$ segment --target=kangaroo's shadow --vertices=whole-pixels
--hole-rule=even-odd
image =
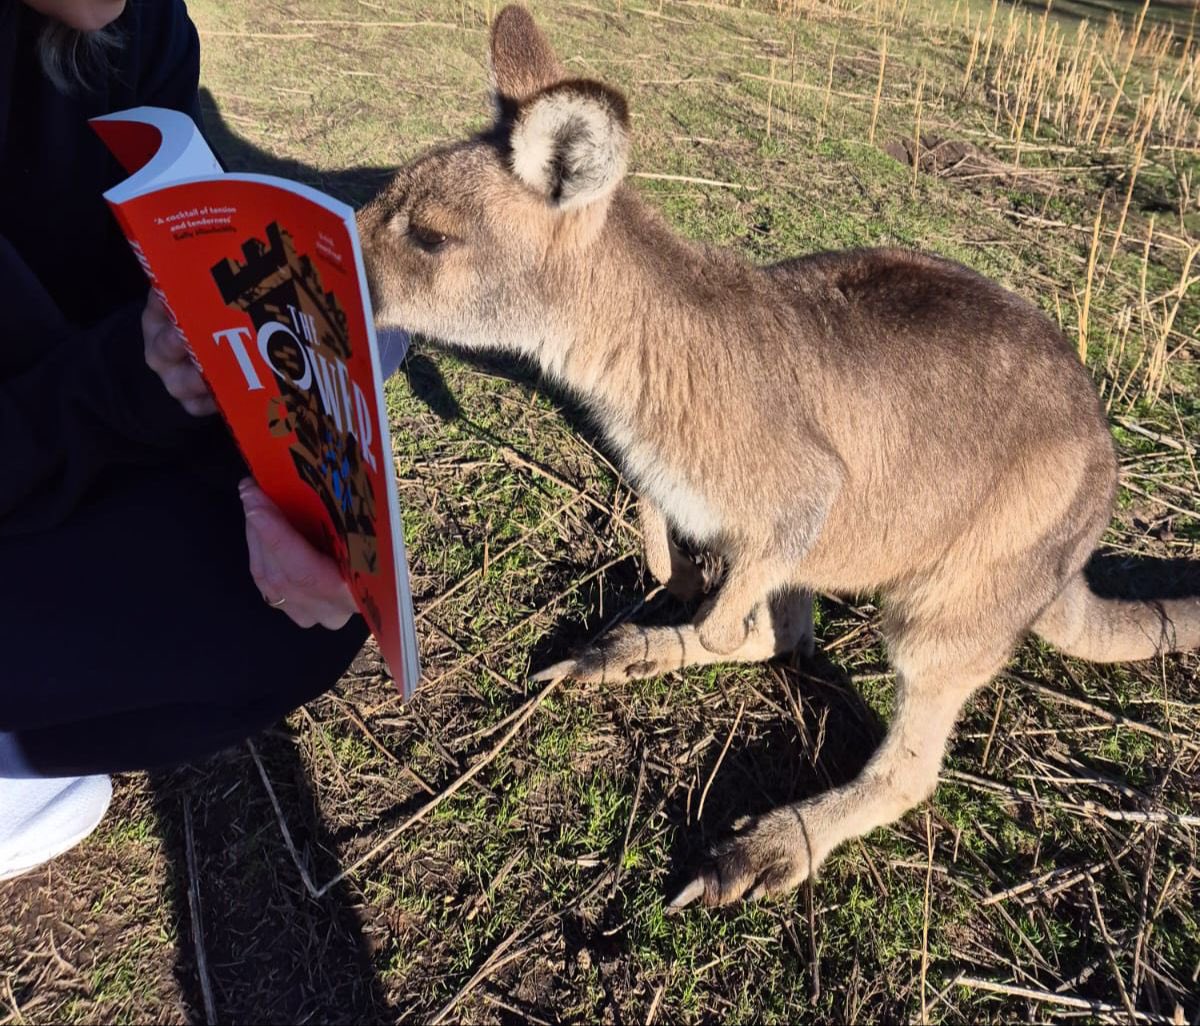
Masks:
[[[1149,602],[1172,599],[1200,597],[1200,561],[1193,558],[1161,558],[1138,556],[1123,556],[1101,552],[1093,556],[1084,571],[1089,585],[1099,597],[1133,599]]]
[[[459,403],[434,357],[427,350],[428,342],[416,339],[400,370],[413,394],[444,422],[459,422],[479,438],[493,445],[507,447],[532,463],[538,462],[535,454],[500,436],[477,420]],[[537,369],[528,362],[497,352],[460,353],[474,368],[504,378],[531,394],[535,391],[555,402],[557,415],[575,432],[614,463],[616,458],[587,412],[541,377]],[[654,583],[643,576],[635,559],[611,567],[601,580],[591,580],[580,589],[580,598],[586,609],[596,608],[600,592],[619,594],[622,604],[635,610],[639,622],[667,625],[689,621],[693,613],[666,593],[643,607],[637,596]],[[566,657],[570,652],[592,640],[597,625],[566,619],[539,638],[530,654],[530,666],[534,669]],[[582,515],[592,520],[598,530],[604,530],[602,514],[587,508]]]
[[[845,668],[818,651],[811,658],[781,657],[772,661],[774,686],[766,685],[765,695],[777,706],[751,727],[738,732],[722,760],[720,744],[710,744],[695,778],[708,788],[701,816],[696,794],[682,794],[667,806],[667,819],[683,827],[675,832],[669,862],[671,874],[664,886],[668,898],[693,877],[710,856],[714,846],[731,835],[741,818],[758,816],[780,806],[809,798],[854,779],[872,756],[886,732],[886,724],[862,698]]]

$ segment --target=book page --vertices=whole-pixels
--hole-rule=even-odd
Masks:
[[[110,202],[117,203],[170,183],[222,175],[223,170],[192,119],[179,111],[153,107],[141,107],[92,119],[90,123],[131,177],[105,194]]]

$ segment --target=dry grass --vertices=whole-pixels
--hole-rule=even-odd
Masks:
[[[1100,669],[1033,644],[967,710],[934,801],[899,823],[848,846],[799,894],[760,906],[666,917],[663,894],[737,818],[846,779],[869,757],[890,708],[890,678],[869,602],[822,601],[813,663],[698,670],[622,687],[530,690],[526,674],[622,618],[670,621],[686,613],[642,579],[630,492],[575,409],[507,365],[462,362],[420,343],[389,391],[428,681],[416,701],[402,707],[369,648],[337,690],[246,747],[166,776],[120,778],[113,813],[95,838],[41,872],[0,889],[0,1023],[114,1021],[931,1021],[1198,1021],[1200,964],[1196,806],[1200,768],[1198,657]],[[1194,445],[1200,418],[1196,378],[1200,43],[1190,25],[1172,32],[1153,5],[1086,27],[1063,7],[913,0],[758,2],[565,0],[536,6],[570,68],[626,88],[635,112],[635,184],[684,231],[767,260],[828,246],[897,243],[930,247],[977,267],[1066,317],[1113,416],[1125,480],[1102,580],[1147,557],[1197,560],[1199,488]],[[284,173],[360,200],[418,150],[483,123],[485,23],[496,5],[465,2],[191,0],[204,43],[213,135],[237,165]]]

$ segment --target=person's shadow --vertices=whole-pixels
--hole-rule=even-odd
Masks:
[[[222,115],[218,103],[208,89],[200,88],[200,102],[205,136],[227,171],[274,175],[311,186],[355,207],[363,204],[388,182],[395,172],[396,167],[366,166],[334,170],[322,169],[291,158],[281,157],[259,147],[237,134]]]
[[[273,808],[250,748],[244,744],[195,765],[150,775],[153,804],[169,865],[166,895],[177,923],[175,976],[181,991],[183,1010],[191,1022],[285,1022],[364,1023],[397,1021],[401,1012],[389,1005],[375,962],[370,933],[356,909],[363,904],[352,883],[342,882],[317,900],[308,894],[283,840]],[[317,886],[334,876],[339,867],[297,742],[280,730],[268,730],[252,740],[292,836]]]

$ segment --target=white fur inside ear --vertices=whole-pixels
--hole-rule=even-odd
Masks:
[[[562,209],[583,207],[610,193],[619,183],[625,174],[629,142],[628,133],[619,119],[604,102],[586,94],[565,90],[540,97],[522,112],[512,131],[511,144],[513,171],[521,180]]]

